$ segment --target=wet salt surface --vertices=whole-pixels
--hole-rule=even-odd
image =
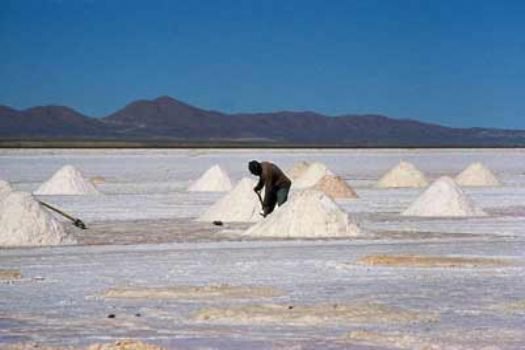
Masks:
[[[525,193],[525,150],[442,150],[226,151],[180,150],[126,151],[0,150],[0,178],[8,180],[18,189],[34,189],[61,165],[71,163],[90,176],[103,175],[108,181],[99,187],[106,195],[90,197],[41,196],[86,221],[90,229],[85,231],[71,229],[82,245],[70,247],[0,250],[0,268],[21,270],[24,279],[0,284],[0,344],[31,341],[43,344],[78,346],[128,337],[135,337],[171,348],[265,349],[269,348],[326,349],[375,349],[393,348],[395,339],[405,339],[405,349],[428,345],[428,339],[442,348],[461,345],[460,349],[494,345],[504,349],[521,349],[525,343],[525,310],[505,307],[525,300],[525,217],[523,213]],[[183,192],[187,183],[212,164],[222,163],[236,181],[245,175],[245,162],[254,158],[271,159],[286,167],[300,160],[322,161],[351,184],[362,198],[338,201],[371,235],[362,239],[322,241],[290,240],[252,240],[237,235],[245,226],[228,224],[222,228],[192,221],[221,195]],[[485,218],[447,219],[404,218],[398,215],[422,190],[379,190],[370,187],[376,178],[402,158],[413,162],[431,178],[445,174],[454,175],[471,161],[483,161],[500,177],[505,187],[465,190],[475,202],[491,215]],[[201,308],[267,304],[281,304],[295,306],[335,303],[371,303],[418,312],[423,315],[437,313],[438,319],[432,322],[396,323],[323,323],[312,326],[295,326],[284,323],[243,325],[196,322],[194,316]],[[173,300],[109,299],[100,296],[110,288],[135,286],[166,287],[184,285],[223,284],[273,287],[284,292],[281,296],[256,299]],[[362,256],[387,254],[503,258],[516,262],[511,266],[483,268],[428,268],[363,266],[356,263]],[[385,338],[387,334],[411,335],[410,342],[404,338]],[[380,334],[357,333],[360,337],[347,337],[352,331],[366,331]]]

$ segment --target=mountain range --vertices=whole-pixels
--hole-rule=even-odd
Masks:
[[[164,96],[153,100],[138,100],[103,118],[88,117],[68,107],[51,105],[19,110],[0,105],[0,140],[101,140],[144,141],[197,142],[218,144],[232,142],[243,144],[280,145],[370,147],[512,147],[525,146],[525,130],[509,130],[485,128],[453,128],[407,119],[395,119],[380,115],[352,115],[328,116],[313,112],[299,112],[285,111],[269,113],[248,113],[230,114],[198,108],[172,98]]]

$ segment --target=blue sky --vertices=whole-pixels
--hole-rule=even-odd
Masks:
[[[233,112],[292,110],[311,110],[332,115],[351,113],[378,113],[399,118],[409,118],[455,126],[483,126],[525,129],[525,1],[445,1],[373,0],[351,1],[195,0],[191,1],[43,0],[0,0],[0,103],[19,108],[45,104],[64,104],[92,116],[105,116],[135,99],[168,95],[204,108]]]

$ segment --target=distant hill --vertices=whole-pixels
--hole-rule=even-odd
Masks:
[[[87,117],[70,108],[62,106],[51,106],[35,107],[20,111],[4,106],[0,106],[0,138],[77,138],[86,138],[109,137],[113,134],[110,127],[104,122],[94,118]]]
[[[395,119],[379,115],[347,115],[331,117],[312,112],[296,112],[286,111],[270,113],[228,114],[216,111],[204,110],[169,97],[162,97],[152,100],[141,100],[133,102],[114,113],[101,119],[91,118],[81,114],[68,107],[58,106],[36,107],[20,111],[4,106],[0,106],[0,140],[16,139],[121,140],[200,142],[211,142],[215,144],[223,142],[293,145],[384,147],[428,147],[451,146],[468,147],[509,146],[525,146],[525,130],[507,130],[483,128],[452,128],[406,119]]]

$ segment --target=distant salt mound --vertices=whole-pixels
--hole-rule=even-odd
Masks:
[[[227,173],[218,165],[215,165],[210,168],[198,179],[194,182],[188,187],[188,191],[195,192],[224,192],[232,190],[232,184],[230,179]]]
[[[4,198],[10,193],[12,192],[12,189],[10,185],[7,181],[1,180],[0,181],[0,201]]]
[[[325,175],[313,188],[321,191],[333,198],[357,198],[359,197],[351,187],[341,177],[333,175]]]
[[[291,199],[269,216],[245,231],[244,235],[263,237],[302,238],[354,237],[360,235],[361,232],[358,226],[350,220],[348,216],[331,198],[320,191],[309,189],[295,193]]]
[[[89,179],[91,183],[96,184],[94,185],[103,184],[107,182],[107,181],[105,177],[101,176],[94,176]]]
[[[261,206],[257,197],[253,190],[256,182],[252,179],[246,177],[239,181],[235,188],[228,193],[204,212],[205,213],[196,220],[201,221],[206,221],[210,222],[214,221],[237,222],[254,222],[261,219],[259,213],[261,210]]]
[[[483,210],[477,207],[455,182],[452,178],[444,176],[438,179],[415,200],[402,214],[404,216],[442,217],[455,217],[484,216],[488,215]]]
[[[291,180],[295,180],[301,177],[309,167],[311,163],[304,161],[300,161],[302,162],[295,163],[286,173],[286,174]]]
[[[480,186],[478,187],[487,186],[500,186],[500,183],[496,176],[483,164],[479,162],[471,164],[458,175],[457,175],[455,179],[457,183],[461,186]]]
[[[306,188],[311,187],[315,185],[326,175],[334,175],[324,164],[317,162],[310,164],[310,165],[299,178],[295,179],[297,180],[293,182],[293,188]]]
[[[13,191],[6,196],[0,203],[0,246],[39,246],[69,244],[76,242],[66,232],[62,224],[37,202],[30,193]]]
[[[429,184],[424,174],[412,164],[408,162],[402,161],[394,167],[385,174],[383,176],[376,184],[376,187],[383,188],[396,188],[419,187],[425,187]]]
[[[38,195],[84,195],[99,194],[99,192],[93,184],[89,180],[85,178],[79,170],[69,164],[61,168],[47,181],[41,185],[34,193]]]

